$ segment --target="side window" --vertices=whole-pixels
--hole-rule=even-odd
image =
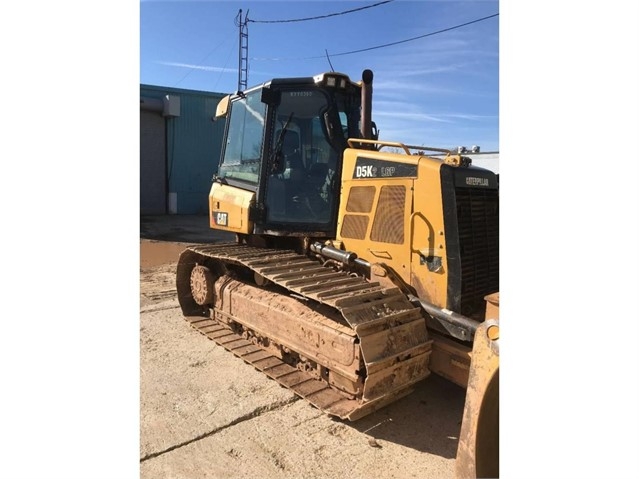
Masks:
[[[340,111],[339,113],[339,117],[342,128],[342,132],[344,136],[345,139],[349,138],[349,132],[348,119],[347,115],[344,111]]]
[[[261,155],[264,132],[266,105],[261,102],[261,90],[257,90],[247,94],[246,98],[233,101],[230,115],[227,140],[223,159],[218,172],[221,177],[240,180],[255,184],[258,183],[261,161]]]

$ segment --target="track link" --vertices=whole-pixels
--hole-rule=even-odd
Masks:
[[[177,274],[178,294],[185,318],[194,328],[327,413],[345,419],[355,420],[368,414],[411,392],[414,384],[429,375],[428,364],[432,341],[428,338],[424,320],[419,309],[414,307],[398,288],[383,288],[378,284],[325,267],[315,260],[295,252],[230,244],[194,245],[187,248],[180,257]],[[189,284],[190,273],[196,265],[209,260],[244,266],[263,278],[288,290],[295,295],[330,307],[339,312],[356,336],[365,370],[364,390],[354,399],[346,397],[327,383],[286,363],[279,358],[230,330],[227,326],[217,321],[215,310],[194,303]],[[278,342],[277,336],[270,340]]]

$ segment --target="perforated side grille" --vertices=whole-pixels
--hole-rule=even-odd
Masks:
[[[472,316],[483,310],[485,306],[484,296],[488,294],[499,290],[499,227],[498,194],[497,190],[473,188],[458,188],[455,191],[457,206],[457,212],[461,267],[461,314]]]
[[[361,240],[365,239],[366,232],[368,227],[369,217],[364,215],[347,215],[344,216],[343,224],[341,230],[341,236],[345,238],[357,239]]]
[[[349,212],[362,213],[370,213],[374,199],[375,193],[375,186],[355,186],[350,189],[346,210]]]
[[[404,186],[383,186],[380,191],[380,195],[371,233],[371,240],[380,242],[402,244],[404,241],[404,210],[406,190]]]

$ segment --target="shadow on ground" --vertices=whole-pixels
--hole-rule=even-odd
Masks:
[[[466,391],[458,386],[434,374],[417,385],[413,393],[382,409],[353,423],[345,420],[344,424],[377,440],[387,441],[427,453],[451,459],[456,457],[464,405]]]
[[[183,243],[212,243],[229,241],[233,241],[236,236],[232,233],[225,232],[211,229],[209,223],[208,216],[204,215],[145,215],[140,217],[140,238],[148,240],[180,242]]]

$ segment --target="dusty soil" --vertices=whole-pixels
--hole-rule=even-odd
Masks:
[[[185,242],[141,239],[140,300],[140,422],[140,471],[143,479],[262,478],[445,478],[454,476],[454,463],[463,409],[464,390],[436,376],[432,376],[418,385],[414,393],[379,411],[354,423],[332,419],[197,332],[183,320],[176,297],[174,277],[177,258]]]

